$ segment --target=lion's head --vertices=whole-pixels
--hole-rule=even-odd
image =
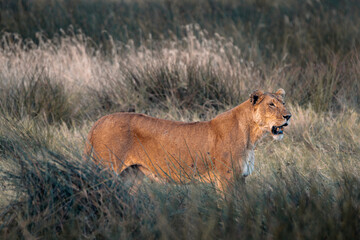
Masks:
[[[285,95],[285,91],[280,88],[275,93],[263,92],[258,90],[254,92],[250,96],[250,101],[253,106],[254,116],[254,120],[260,127],[262,129],[271,133],[274,139],[279,140],[283,139],[283,133],[284,127],[288,126],[291,117],[291,113],[287,109],[284,101]]]

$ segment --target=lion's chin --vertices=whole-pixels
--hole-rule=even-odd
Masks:
[[[272,136],[274,140],[275,140],[279,141],[283,139],[284,135],[285,134],[279,134],[275,135],[273,134]]]

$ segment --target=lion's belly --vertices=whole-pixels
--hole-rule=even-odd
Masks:
[[[255,159],[254,150],[249,150],[246,155],[246,159],[243,162],[242,175],[245,177],[249,176],[253,171],[254,169],[254,165]]]

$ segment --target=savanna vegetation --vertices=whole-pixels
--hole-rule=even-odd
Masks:
[[[78,0],[74,1],[66,0],[7,0],[0,3],[0,239],[53,239],[57,238],[124,239],[359,239],[360,232],[360,2],[353,0],[244,0],[240,1],[230,0],[171,1],[163,0]],[[269,137],[264,138],[255,151],[255,172],[246,179],[246,187],[237,182],[225,195],[217,194],[212,184],[155,184],[146,181],[136,194],[129,193],[129,186],[113,171],[83,160],[82,155],[86,135],[93,123],[102,115],[122,111],[139,112],[166,119],[186,121],[207,120],[247,99],[254,89],[273,91],[280,87],[287,91],[286,103],[294,116],[282,142],[275,142]]]

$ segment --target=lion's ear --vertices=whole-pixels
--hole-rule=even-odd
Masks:
[[[254,105],[259,102],[259,101],[263,96],[264,93],[262,91],[258,90],[254,91],[250,96],[250,102]]]
[[[282,97],[283,98],[285,98],[285,90],[281,88],[279,88],[275,94],[276,94]]]

